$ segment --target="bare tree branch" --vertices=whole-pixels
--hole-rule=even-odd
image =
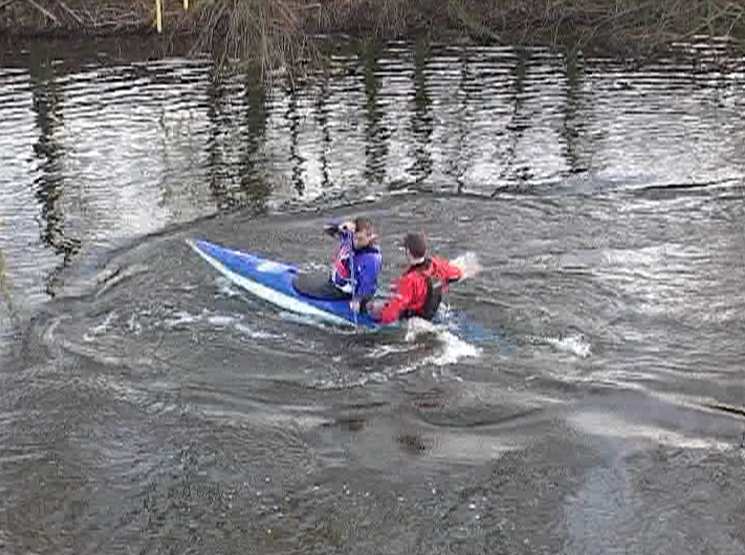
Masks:
[[[27,2],[48,18],[53,21],[56,25],[60,26],[60,22],[54,14],[53,14],[33,0],[27,0]]]
[[[7,0],[4,2],[0,3],[0,10],[12,4],[18,0]]]
[[[73,17],[80,26],[83,26],[84,24],[82,20],[72,9],[67,6],[63,0],[57,0],[59,5],[72,17]]]

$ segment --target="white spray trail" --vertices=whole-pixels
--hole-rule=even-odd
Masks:
[[[455,258],[451,262],[452,264],[460,269],[463,274],[463,279],[469,279],[474,277],[481,272],[482,267],[475,252],[467,252]]]
[[[467,342],[451,332],[444,327],[436,325],[426,320],[418,318],[410,318],[407,323],[405,342],[415,342],[420,335],[434,335],[437,340],[443,347],[441,351],[426,359],[426,363],[442,366],[454,364],[464,358],[475,358],[480,356],[482,351],[477,347]]]

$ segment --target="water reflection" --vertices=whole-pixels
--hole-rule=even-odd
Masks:
[[[271,192],[268,181],[262,170],[262,146],[264,139],[268,114],[266,107],[266,89],[256,76],[245,76],[246,81],[244,91],[245,107],[243,118],[243,130],[241,134],[242,151],[240,156],[242,161],[239,166],[240,184],[240,190],[249,204],[258,212],[264,211],[265,203]]]
[[[574,50],[566,56],[566,76],[567,80],[566,95],[566,101],[564,109],[564,122],[561,133],[564,143],[564,154],[571,174],[587,171],[590,160],[583,160],[583,139],[582,135],[586,128],[582,116],[590,115],[583,105],[583,88],[584,78],[582,65]]]
[[[225,93],[222,79],[218,79],[216,67],[210,73],[207,88],[207,95],[208,101],[206,111],[206,116],[209,122],[209,128],[207,142],[207,153],[206,168],[209,175],[209,187],[212,194],[215,198],[219,207],[225,207],[225,199],[230,186],[226,187],[224,172],[224,166],[222,158],[222,149],[221,138],[224,118],[222,104]]]
[[[505,162],[497,183],[497,188],[493,194],[499,190],[499,185],[505,181],[512,181],[516,180],[527,182],[531,177],[529,168],[524,165],[521,166],[517,160],[519,145],[525,132],[531,126],[531,118],[524,113],[524,105],[526,74],[529,63],[529,53],[522,49],[517,52],[517,56],[513,70],[511,98],[510,97],[511,111],[506,127],[507,137],[505,137],[506,147],[504,155]]]
[[[65,174],[62,162],[65,152],[57,136],[63,132],[64,122],[62,113],[63,105],[63,95],[59,88],[52,67],[52,61],[35,50],[30,69],[30,76],[32,95],[32,108],[36,115],[35,119],[39,134],[37,142],[33,146],[34,154],[38,160],[38,174],[34,181],[35,196],[41,205],[41,241],[63,258],[58,267],[47,277],[46,291],[50,296],[54,296],[56,276],[70,261],[80,248],[81,242],[65,231],[65,216],[63,204],[63,196],[65,192]]]
[[[491,196],[505,190],[524,190],[542,184],[568,186],[566,179],[579,172],[604,176],[593,187],[618,186],[632,179],[647,186],[737,180],[745,171],[733,154],[745,132],[737,98],[744,78],[735,61],[726,80],[713,65],[699,64],[693,75],[687,62],[669,61],[644,70],[575,54],[564,56],[537,49],[431,45],[422,41],[384,46],[372,43],[336,52],[329,71],[291,87],[280,79],[266,89],[255,75],[235,73],[219,78],[211,60],[168,60],[155,63],[113,63],[104,57],[90,64],[68,64],[36,54],[24,60],[28,73],[0,75],[4,105],[12,117],[20,80],[31,90],[31,107],[38,133],[33,148],[35,171],[26,174],[27,186],[40,205],[41,240],[56,259],[57,269],[44,278],[48,294],[53,293],[57,275],[86,243],[108,245],[116,234],[130,236],[153,231],[167,224],[220,210],[248,207],[256,214],[289,201],[309,205],[336,197],[354,200],[400,187]],[[3,141],[8,153],[26,148],[11,132]],[[16,198],[0,212],[20,213]],[[0,178],[17,180],[16,173],[0,167]]]
[[[461,48],[458,53],[459,71],[459,79],[456,100],[457,104],[454,115],[454,125],[456,140],[454,154],[451,159],[446,174],[455,179],[458,194],[463,190],[467,160],[466,158],[468,130],[472,120],[468,117],[469,97],[469,91],[466,85],[470,79],[467,49]]]
[[[363,174],[365,181],[376,186],[382,184],[385,178],[385,168],[384,163],[388,152],[387,141],[389,133],[382,123],[384,113],[380,101],[382,85],[379,60],[381,53],[377,45],[369,43],[361,54],[364,76],[365,105],[364,109],[365,123],[365,170]]]
[[[320,186],[323,191],[328,190],[331,185],[329,173],[329,157],[331,153],[332,145],[332,141],[330,127],[330,110],[328,104],[330,93],[328,73],[323,75],[319,80],[318,90],[314,108],[315,119],[316,123],[320,129],[321,137],[321,146],[319,156],[320,169],[321,179]]]
[[[206,117],[209,123],[206,144],[205,170],[208,176],[210,193],[218,209],[231,209],[250,205],[255,212],[263,212],[270,190],[266,180],[263,165],[263,143],[266,130],[267,116],[265,88],[256,76],[248,75],[219,76],[216,68],[212,66],[207,85]]]
[[[407,170],[416,182],[423,182],[429,178],[432,172],[431,139],[433,132],[433,116],[431,112],[432,102],[429,94],[426,71],[426,67],[430,57],[430,47],[425,41],[418,41],[414,48],[414,107],[412,111],[411,130],[413,141],[411,156],[414,160]]]
[[[303,165],[306,159],[299,153],[300,131],[301,116],[298,112],[298,97],[294,89],[290,89],[285,92],[288,97],[287,109],[284,115],[288,123],[289,134],[290,138],[289,159],[292,174],[291,181],[294,188],[298,195],[302,196],[305,190],[305,185],[303,181]]]

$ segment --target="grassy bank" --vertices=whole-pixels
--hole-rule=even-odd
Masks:
[[[424,34],[436,39],[464,37],[481,42],[512,44],[541,44],[571,46],[613,54],[645,55],[700,34],[732,37],[734,47],[745,46],[745,0],[47,0],[0,0],[0,26],[6,33],[18,35],[90,35],[156,32],[156,21],[160,19],[164,36],[186,35],[197,49],[211,49],[227,57],[257,62],[265,66],[290,63],[313,54],[317,35],[343,33],[359,37],[398,38]]]

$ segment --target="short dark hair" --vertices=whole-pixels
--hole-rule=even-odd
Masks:
[[[426,255],[427,249],[427,244],[426,239],[423,233],[407,233],[403,240],[403,245],[411,254],[415,258],[422,258]]]
[[[372,232],[374,229],[372,222],[368,218],[362,217],[358,217],[354,219],[355,230],[356,232],[363,231],[367,231]]]

